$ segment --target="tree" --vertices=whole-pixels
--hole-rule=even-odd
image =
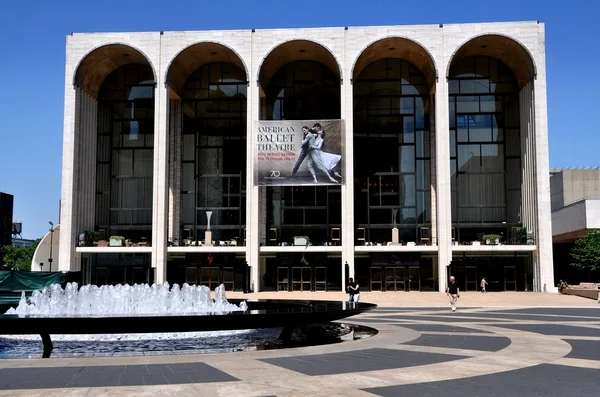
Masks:
[[[570,265],[580,270],[589,271],[593,271],[600,270],[600,230],[588,230],[586,237],[575,242],[575,244],[571,251],[571,256],[574,260]]]
[[[17,247],[10,245],[2,247],[3,255],[4,266],[10,269],[15,267],[22,271],[31,271],[31,264],[35,251],[41,240],[42,239],[36,239],[31,247]]]

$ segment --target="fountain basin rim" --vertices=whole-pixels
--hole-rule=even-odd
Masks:
[[[102,316],[95,315],[85,316],[71,316],[59,315],[55,316],[37,315],[20,316],[16,315],[0,315],[0,334],[99,334],[122,333],[193,332],[286,327],[334,321],[353,316],[374,309],[377,305],[366,303],[350,304],[346,302],[334,301],[274,300],[247,300],[249,310],[214,314],[201,313],[197,314],[188,314],[178,313],[170,315],[156,315],[150,314]],[[239,300],[230,300],[234,303]]]

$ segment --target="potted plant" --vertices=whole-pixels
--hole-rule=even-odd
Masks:
[[[310,244],[310,238],[307,236],[294,236],[294,246],[309,246]]]
[[[96,231],[92,230],[85,230],[84,233],[84,243],[86,247],[90,247],[94,245],[95,241],[96,243],[100,238],[100,233]]]
[[[483,236],[483,240],[485,241],[487,245],[498,245],[500,240],[500,237],[502,236],[495,234],[487,234]]]
[[[525,227],[520,227],[515,230],[515,243],[518,245],[526,245],[527,243],[527,228]]]
[[[112,247],[121,247],[125,245],[125,238],[122,236],[111,236],[109,245]]]

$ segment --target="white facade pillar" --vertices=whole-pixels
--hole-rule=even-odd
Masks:
[[[537,205],[535,215],[537,219],[537,229],[535,234],[537,249],[537,260],[539,268],[539,291],[558,292],[554,282],[554,277],[551,214],[551,196],[550,191],[548,129],[546,78],[545,48],[545,36],[544,25],[538,25],[538,41],[537,76],[533,83],[533,97],[535,136],[535,182],[536,189],[535,193]]]
[[[170,87],[164,83],[161,69],[159,69],[157,80],[158,84],[155,94],[155,113],[154,136],[154,164],[153,187],[152,258],[151,263],[153,268],[155,268],[155,283],[162,284],[166,281],[167,237],[168,195],[168,152],[169,132],[167,126],[169,118],[168,95]]]
[[[255,160],[255,146],[254,121],[259,119],[260,103],[258,81],[254,80],[258,73],[258,66],[254,61],[254,54],[253,52],[247,65],[248,71],[247,116],[247,156],[246,160],[247,168],[246,191],[246,260],[251,269],[251,280],[250,287],[255,292],[259,292],[261,287],[260,268],[260,230],[265,226],[261,224],[260,209],[260,192],[259,187],[254,185]],[[255,41],[255,34],[253,33],[250,40]]]
[[[181,181],[181,138],[182,114],[181,110],[182,104],[182,99],[170,99],[168,105],[170,106],[169,119],[169,146],[167,150],[169,151],[169,179],[168,183],[169,189],[169,196],[168,201],[169,209],[168,232],[168,239],[178,240],[181,245],[182,241],[180,234],[181,207],[180,203]]]
[[[342,277],[342,290],[346,291],[346,284],[349,277],[355,277],[355,242],[354,233],[355,229],[354,214],[354,163],[353,132],[353,86],[351,82],[351,66],[346,68],[343,77],[340,96],[341,108],[341,117],[345,122],[345,131],[343,160],[343,171],[344,185],[341,186],[342,220],[342,259],[341,263],[342,269],[341,273]],[[346,275],[346,263],[350,266]]]
[[[452,223],[451,202],[451,186],[450,163],[449,134],[449,125],[448,94],[446,76],[442,75],[437,80],[435,94],[435,104],[434,108],[435,116],[436,173],[435,175],[437,191],[436,205],[437,213],[438,270],[439,292],[445,291],[447,280],[446,268],[452,259],[451,232]],[[446,70],[446,64],[441,61],[438,65],[438,71],[442,71]]]
[[[61,229],[59,247],[59,256],[61,260],[58,264],[58,269],[65,272],[70,270],[75,261],[75,252],[77,233],[75,229],[76,215],[75,217],[76,210],[75,205],[77,201],[75,193],[75,182],[77,179],[78,151],[78,140],[75,131],[78,115],[79,99],[82,94],[80,89],[72,86],[72,78],[67,67],[65,83],[64,119],[62,173],[60,223]]]

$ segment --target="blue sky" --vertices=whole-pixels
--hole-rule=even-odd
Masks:
[[[97,0],[93,2],[78,0],[0,0],[0,190],[15,195],[14,219],[23,222],[24,238],[38,238],[46,232],[50,220],[57,223],[60,193],[63,121],[65,36],[73,32],[191,30],[413,24],[539,20],[546,24],[546,37],[550,149],[551,167],[599,165],[600,130],[597,126],[599,107],[600,79],[595,75],[600,63],[600,49],[597,17],[600,13],[600,4],[591,1],[573,0],[566,2],[507,0],[492,2],[467,0],[455,1],[440,0],[418,1],[325,1],[220,1],[214,2],[178,0],[161,1],[155,0]]]

